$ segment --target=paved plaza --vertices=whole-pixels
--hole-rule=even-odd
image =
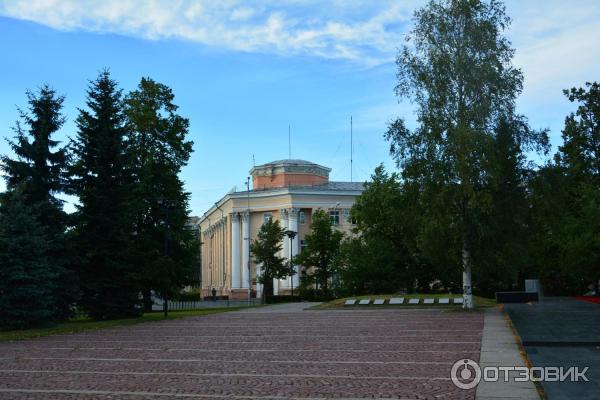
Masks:
[[[435,310],[362,310],[301,311],[298,305],[273,307],[167,321],[10,343],[0,343],[0,399],[168,399],[183,398],[216,399],[235,398],[244,399],[335,398],[474,399],[476,390],[457,389],[450,379],[450,368],[457,359],[468,358],[479,361],[484,318],[483,313]]]

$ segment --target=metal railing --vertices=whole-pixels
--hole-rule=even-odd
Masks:
[[[242,300],[219,300],[213,301],[209,300],[201,301],[168,301],[168,309],[171,311],[196,310],[198,309],[217,308],[248,306],[248,302],[247,298]],[[151,309],[154,311],[159,311],[163,309],[163,301],[159,299],[155,299]],[[253,299],[251,301],[251,305],[260,304],[260,299]]]

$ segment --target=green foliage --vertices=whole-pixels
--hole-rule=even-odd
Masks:
[[[357,199],[351,210],[351,218],[356,221],[356,230],[361,235],[354,237],[347,237],[342,244],[342,250],[344,265],[340,271],[341,281],[345,291],[350,294],[391,292],[413,286],[413,282],[408,271],[416,267],[408,247],[414,247],[414,226],[411,222],[414,218],[406,192],[403,191],[397,174],[388,174],[381,165],[376,168],[371,180],[365,184],[365,190]]]
[[[575,185],[582,183],[591,183],[599,186],[600,173],[600,83],[586,83],[586,88],[573,88],[563,92],[570,101],[579,103],[576,113],[571,113],[565,120],[565,127],[562,133],[563,145],[559,147],[559,151],[555,158],[558,165],[565,169],[565,173],[573,180]]]
[[[285,230],[280,226],[279,222],[270,219],[263,223],[258,233],[257,238],[250,246],[250,250],[252,254],[255,263],[260,266],[260,272],[257,279],[259,283],[263,284],[263,297],[273,295],[273,279],[282,279],[290,275],[290,267],[285,258],[278,255],[282,249],[282,242],[285,236]]]
[[[183,183],[179,177],[182,168],[187,164],[192,152],[193,142],[186,140],[188,134],[189,120],[177,114],[178,107],[173,103],[174,96],[170,88],[149,78],[142,78],[137,88],[126,96],[124,109],[129,132],[127,145],[130,153],[133,157],[132,173],[136,182],[132,194],[135,199],[134,206],[135,230],[135,256],[137,267],[141,274],[143,291],[147,297],[151,290],[170,297],[176,294],[185,285],[197,284],[195,271],[198,267],[199,247],[197,235],[188,227],[190,194],[185,192]]]
[[[295,265],[300,265],[304,267],[304,285],[310,284],[314,284],[316,289],[322,292],[325,297],[330,295],[330,282],[337,273],[342,262],[341,245],[344,234],[332,227],[329,215],[322,210],[317,210],[312,216],[312,221],[310,226],[311,232],[304,237],[306,247],[302,252],[294,257],[293,261]]]
[[[493,297],[495,291],[520,289],[524,279],[537,277],[531,268],[533,262],[530,246],[532,221],[527,188],[532,171],[527,163],[518,138],[527,135],[528,126],[519,119],[513,120],[501,119],[495,129],[491,148],[487,153],[487,159],[483,169],[486,175],[484,190],[489,200],[483,209],[479,219],[480,233],[472,252],[476,275],[475,284],[480,294]]]
[[[65,119],[61,112],[64,96],[59,96],[47,85],[43,85],[37,93],[27,92],[28,104],[27,112],[20,110],[20,119],[15,127],[16,136],[14,141],[8,141],[16,157],[15,159],[3,155],[0,163],[4,172],[8,190],[3,199],[7,225],[15,215],[25,213],[24,220],[34,219],[32,229],[36,236],[31,238],[14,238],[24,246],[31,245],[37,240],[41,247],[31,253],[32,260],[27,254],[21,252],[0,255],[15,264],[7,264],[5,273],[27,270],[27,263],[32,262],[31,268],[36,271],[33,275],[41,273],[40,268],[48,269],[45,274],[54,278],[45,280],[41,279],[36,281],[41,286],[33,291],[32,295],[38,291],[53,295],[53,300],[45,299],[46,304],[52,303],[52,313],[47,316],[47,322],[67,318],[70,314],[70,305],[75,301],[78,289],[74,274],[66,269],[69,259],[68,244],[65,237],[67,225],[67,217],[62,208],[62,201],[55,196],[64,191],[67,165],[67,151],[51,138],[62,126]],[[21,294],[33,289],[29,283],[22,288]],[[34,323],[25,319],[22,324]],[[28,304],[33,306],[33,302],[24,302],[23,306]],[[27,234],[22,230],[16,230],[20,234]],[[31,310],[35,315],[39,310]],[[27,212],[20,208],[25,207]]]
[[[182,291],[177,293],[169,299],[175,301],[201,301],[202,299],[201,292],[199,289],[195,289],[191,291]]]
[[[47,325],[53,322],[57,316],[57,308],[60,303],[57,297],[58,274],[56,270],[52,268],[51,261],[48,256],[49,244],[46,231],[39,221],[40,207],[25,204],[25,191],[17,187],[2,195],[0,203],[0,327],[17,328],[24,328]]]
[[[522,72],[511,65],[514,51],[504,33],[510,22],[501,3],[495,1],[461,0],[432,1],[415,13],[415,26],[407,38],[412,47],[405,46],[398,55],[398,84],[395,90],[399,98],[414,101],[418,108],[418,127],[413,131],[407,129],[402,118],[390,124],[385,137],[391,142],[390,150],[402,172],[403,180],[416,192],[422,218],[418,235],[419,247],[427,263],[438,264],[445,259],[448,264],[444,268],[460,264],[464,273],[463,292],[471,293],[470,276],[476,250],[485,234],[484,217],[490,212],[491,196],[488,190],[489,167],[488,163],[495,146],[495,131],[505,119],[511,128],[519,124],[526,127],[525,119],[514,114],[515,101],[522,88]],[[542,149],[547,142],[546,133],[527,129],[509,130],[519,150]],[[446,250],[439,253],[440,241]]]
[[[574,88],[564,92],[570,101],[578,103],[577,111],[566,117],[563,133],[563,143],[555,156],[555,163],[547,166],[541,170],[532,183],[535,238],[532,248],[536,255],[536,266],[548,292],[556,294],[570,294],[587,292],[592,284],[597,286],[600,279],[600,260],[599,253],[600,223],[598,217],[600,206],[600,83],[586,83],[586,88]]]
[[[72,145],[74,158],[71,181],[73,193],[79,197],[80,204],[77,211],[75,231],[73,237],[78,255],[77,265],[83,291],[81,304],[91,317],[98,319],[112,319],[140,315],[139,298],[141,274],[131,252],[134,247],[134,202],[140,200],[133,197],[134,181],[132,162],[133,157],[128,147],[130,132],[123,109],[122,94],[106,69],[90,85],[87,91],[86,109],[80,109],[77,121],[78,134]]]

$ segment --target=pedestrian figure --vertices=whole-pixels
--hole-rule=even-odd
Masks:
[[[212,288],[212,301],[215,302],[216,302],[217,298],[216,294],[217,292],[215,288]]]

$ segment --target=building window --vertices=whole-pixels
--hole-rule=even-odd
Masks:
[[[305,240],[300,240],[300,252],[304,251],[305,247],[306,249],[306,244]]]
[[[337,210],[330,210],[329,213],[331,224],[334,226],[336,226],[340,224],[340,218],[339,211]]]
[[[272,220],[273,216],[272,218],[272,213],[264,213],[263,216],[263,223],[265,223]]]
[[[305,213],[304,211],[300,211],[299,214],[299,223],[301,224],[305,224],[306,216],[305,218]]]

